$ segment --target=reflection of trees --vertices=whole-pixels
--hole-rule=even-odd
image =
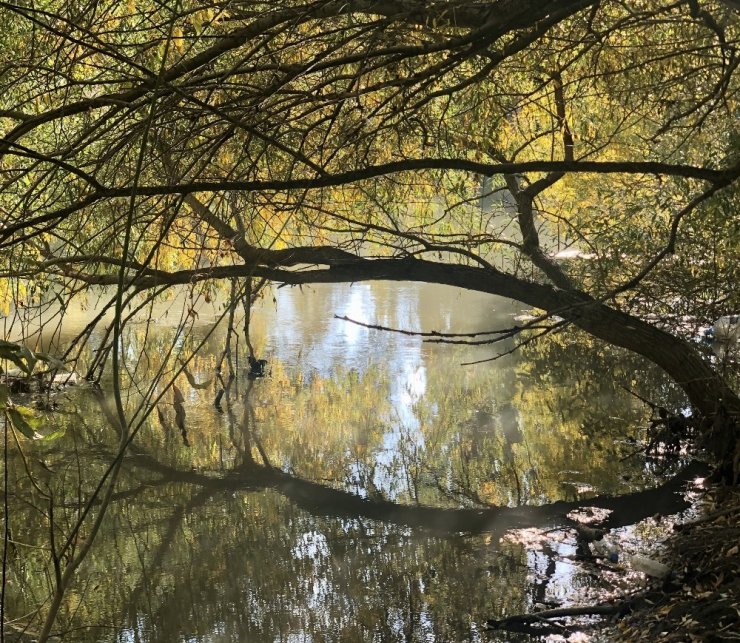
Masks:
[[[680,388],[653,365],[640,357],[582,335],[567,337],[561,334],[549,336],[526,346],[523,351],[525,359],[522,367],[534,387],[549,389],[558,395],[557,405],[564,419],[574,416],[597,419],[612,415],[615,402],[628,411],[635,401],[621,387],[627,387],[637,391],[644,397],[677,410],[687,405],[686,398]],[[645,406],[639,405],[640,410],[644,410]]]
[[[138,453],[129,459],[135,466],[157,473],[161,476],[155,484],[169,484],[173,482],[184,482],[211,490],[214,494],[220,492],[254,491],[262,489],[274,490],[313,515],[335,518],[364,518],[397,525],[423,529],[438,533],[498,533],[515,528],[534,527],[550,527],[564,522],[566,514],[582,506],[598,507],[611,510],[611,514],[604,524],[608,528],[632,524],[659,511],[668,512],[688,505],[675,495],[704,467],[698,464],[686,468],[683,472],[659,487],[620,496],[597,496],[587,500],[561,501],[538,506],[471,508],[454,509],[402,504],[386,500],[371,500],[256,463],[217,477],[172,468],[143,453]]]
[[[187,426],[196,428],[193,448],[186,452],[160,433],[157,447],[197,467],[213,468],[216,452],[229,466],[234,459],[268,461],[313,480],[332,480],[336,486],[354,486],[360,493],[434,505],[532,504],[563,497],[561,483],[569,478],[561,471],[579,471],[578,480],[615,492],[623,488],[621,474],[639,475],[615,455],[614,439],[632,434],[635,426],[644,421],[648,408],[611,383],[613,375],[627,384],[640,380],[635,388],[648,395],[667,379],[645,376],[640,362],[627,354],[617,355],[572,345],[555,335],[527,348],[526,362],[515,356],[479,367],[459,367],[464,357],[451,346],[425,356],[425,391],[405,408],[391,393],[402,375],[382,363],[370,363],[363,372],[351,370],[307,374],[277,359],[271,359],[272,379],[256,382],[255,395],[243,396],[245,383],[228,398],[225,415],[214,418],[211,391],[194,389],[182,375],[177,384],[186,394]],[[198,383],[210,378],[223,334],[223,328],[189,367]],[[159,368],[158,356],[173,339],[165,332],[151,335],[150,366]],[[132,350],[141,350],[143,338],[134,333],[128,341]],[[164,417],[172,423],[172,408],[164,405]],[[192,342],[186,342],[182,352],[189,354]]]
[[[254,446],[260,454],[264,466],[271,468],[267,455],[259,437],[256,433],[256,414],[252,398],[252,394],[254,387],[254,380],[248,379],[246,383],[241,402],[242,406],[241,416],[238,420],[231,400],[231,396],[227,394],[225,403],[228,420],[229,436],[230,442],[237,452],[239,456],[238,466],[249,468],[255,463],[252,450]],[[237,384],[237,395],[239,393]]]
[[[562,336],[552,336],[526,348],[523,359],[514,355],[477,370],[473,367],[446,370],[435,366],[435,355],[429,358],[427,398],[419,400],[414,408],[423,436],[423,448],[415,451],[420,468],[428,473],[437,496],[426,490],[426,503],[438,503],[439,495],[454,502],[477,506],[509,504],[538,504],[565,496],[565,482],[586,483],[611,493],[629,490],[622,478],[642,478],[639,460],[621,460],[632,448],[622,446],[625,438],[634,436],[636,428],[647,423],[650,409],[618,385],[623,384],[650,396],[668,380],[638,358],[617,350],[599,352],[564,340]],[[654,399],[672,399],[663,390]]]
[[[367,498],[261,464],[258,459],[236,459],[220,472],[193,470],[190,465],[139,446],[126,459],[125,485],[117,494],[99,546],[93,550],[80,584],[88,591],[72,596],[60,623],[61,630],[79,623],[119,623],[125,611],[129,628],[142,628],[140,640],[167,641],[177,632],[205,635],[226,626],[225,640],[269,640],[308,628],[315,632],[332,630],[348,638],[371,638],[370,632],[384,640],[393,640],[400,628],[420,638],[425,631],[443,640],[456,640],[467,627],[466,618],[480,622],[500,610],[520,610],[526,570],[517,550],[499,550],[496,539],[506,528],[562,524],[565,514],[580,503],[560,502],[540,507],[436,508]],[[610,526],[629,523],[658,511],[671,511],[683,482],[692,475],[688,473],[658,489],[620,498],[596,498],[587,504],[613,508]],[[57,503],[73,514],[78,500],[72,466],[66,476],[48,480]],[[80,453],[86,475],[93,475],[111,455],[98,443],[92,452]],[[35,527],[40,517],[27,508],[27,523],[18,540],[43,543],[45,532]],[[24,587],[36,588],[13,604],[21,614],[29,597],[43,597],[43,578],[34,570]],[[42,556],[32,565],[26,560],[26,569],[43,569]],[[250,430],[238,412],[233,415],[241,429]],[[97,640],[92,629],[88,640]]]
[[[216,476],[171,466],[142,451],[128,457],[129,481],[145,476],[147,483],[119,493],[102,546],[91,558],[90,571],[111,568],[119,582],[100,589],[111,605],[124,605],[134,599],[128,610],[132,625],[144,615],[149,626],[148,641],[166,640],[187,626],[203,635],[228,622],[233,641],[247,632],[264,641],[277,631],[296,632],[301,627],[338,629],[351,636],[354,628],[392,638],[395,619],[418,632],[423,624],[439,636],[457,638],[460,630],[448,628],[466,614],[490,615],[490,597],[495,594],[503,604],[517,598],[526,568],[495,551],[477,549],[470,537],[456,537],[460,532],[485,534],[494,541],[506,528],[557,524],[579,503],[561,502],[541,507],[450,509],[398,504],[383,500],[370,500],[255,463]],[[592,500],[589,504],[615,509],[609,525],[627,524],[667,507],[691,472],[684,476],[656,490],[620,498]],[[474,582],[481,596],[475,597],[456,589],[459,582]],[[316,622],[308,615],[320,604],[323,616]],[[105,611],[113,621],[120,616],[110,607]],[[118,544],[111,551],[110,538]]]
[[[213,394],[180,377],[191,447],[185,449],[176,431],[166,432],[174,410],[164,404],[164,426],[155,419],[137,438],[137,448],[127,457],[125,484],[119,487],[101,541],[93,550],[76,594],[71,594],[58,628],[94,623],[119,623],[127,608],[126,622],[146,641],[169,640],[174,632],[206,634],[226,623],[226,640],[265,639],[307,629],[342,632],[346,638],[394,638],[400,632],[421,639],[427,630],[441,640],[456,640],[467,627],[464,614],[479,622],[501,610],[520,611],[527,581],[519,547],[498,545],[498,537],[506,528],[561,525],[577,501],[531,506],[560,496],[556,472],[589,455],[606,480],[623,465],[583,452],[583,418],[557,386],[558,370],[547,384],[537,369],[551,367],[544,357],[531,368],[510,357],[482,370],[449,367],[455,353],[447,347],[444,353],[427,356],[424,394],[413,395],[401,423],[397,399],[388,395],[396,372],[371,363],[365,371],[290,376],[283,362],[272,360],[273,377],[259,381],[235,380],[219,414],[213,407]],[[28,444],[30,466],[42,476],[39,459],[55,471],[44,480],[54,498],[57,532],[62,536],[111,456],[110,435],[95,424],[86,394],[74,395],[79,415],[50,417],[66,427],[67,435],[56,442]],[[658,511],[669,512],[681,479],[652,492],[587,501],[614,510],[609,525],[627,524]],[[12,596],[10,613],[22,614],[45,601],[47,555],[41,550],[24,558],[23,590]],[[14,538],[36,546],[45,546],[44,504],[37,499],[14,513]],[[629,395],[608,403],[605,390],[584,386],[581,394],[598,396],[597,412],[623,415],[625,425],[636,415]],[[214,361],[203,355],[191,363],[193,381],[203,382]],[[579,375],[586,382],[600,380],[581,363]],[[561,359],[562,378],[575,370],[571,361]],[[545,592],[546,577],[532,596]],[[22,474],[14,486],[24,489]],[[107,575],[123,580],[112,585]],[[491,596],[500,597],[492,609]]]
[[[188,420],[197,423],[199,438],[188,453],[177,452],[197,467],[212,467],[216,450],[230,463],[234,457],[271,462],[311,480],[332,480],[336,486],[353,486],[359,493],[427,504],[471,505],[532,504],[563,497],[562,482],[585,482],[613,492],[626,488],[620,476],[640,477],[632,462],[621,463],[616,439],[633,434],[635,426],[644,423],[649,409],[612,383],[615,379],[656,399],[668,400],[678,389],[664,390],[668,378],[658,377],[639,360],[626,353],[567,342],[564,336],[552,336],[526,347],[526,361],[515,355],[484,366],[459,367],[469,355],[450,345],[424,355],[424,392],[407,404],[393,392],[404,388],[404,374],[381,362],[370,361],[363,370],[308,371],[271,356],[272,379],[256,383],[256,395],[242,407],[243,390],[235,391],[221,420],[212,419],[211,392],[195,390],[181,377],[178,384],[188,397]],[[223,327],[213,335],[204,352],[194,358],[190,369],[197,381],[207,380],[223,337]],[[157,356],[173,339],[163,332],[151,353],[152,366],[158,367]],[[188,355],[198,340],[190,338],[182,348]],[[143,339],[136,335],[129,343],[139,351]],[[246,422],[253,428],[249,433],[241,428]]]
[[[473,571],[479,567],[478,553],[462,541],[413,536],[410,531],[357,517],[338,520],[319,520],[269,490],[267,485],[299,497],[320,487],[305,487],[302,481],[255,464],[254,471],[229,472],[217,478],[171,467],[143,453],[129,459],[128,480],[146,472],[148,485],[136,487],[136,503],[130,490],[120,492],[99,548],[92,554],[81,585],[101,584],[85,598],[87,623],[120,622],[123,606],[128,605],[126,623],[134,629],[141,628],[140,640],[167,641],[177,632],[204,635],[218,630],[230,640],[270,640],[307,627],[311,632],[340,631],[346,640],[367,638],[370,631],[385,640],[392,640],[397,625],[418,630],[423,625],[447,641],[457,638],[453,624],[469,611],[469,599],[446,589],[457,580],[457,570]],[[71,609],[61,618],[62,629],[73,625]],[[485,595],[476,598],[480,619],[484,617]],[[116,583],[101,576],[104,570],[115,570]],[[86,640],[83,632],[74,640]],[[245,489],[263,492],[244,494]],[[92,630],[89,640],[98,640]]]

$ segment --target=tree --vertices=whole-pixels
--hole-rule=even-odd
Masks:
[[[649,358],[672,376],[705,418],[740,414],[740,399],[714,365],[665,313],[673,308],[692,310],[694,326],[713,315],[736,311],[737,230],[731,221],[737,199],[737,16],[735,3],[567,0],[543,2],[295,1],[186,4],[169,7],[137,2],[75,6],[52,1],[44,9],[2,2],[5,23],[2,96],[2,248],[7,292],[24,301],[37,288],[63,288],[63,298],[88,285],[117,284],[128,293],[162,290],[174,285],[256,277],[287,284],[385,279],[435,282],[512,297],[542,311],[547,332],[571,325]],[[702,310],[664,284],[675,274],[701,285]],[[509,194],[491,211],[478,209],[481,180],[491,194]],[[596,258],[566,263],[552,256],[566,245]],[[709,265],[686,253],[711,253]]]
[[[719,365],[689,340],[698,325],[738,309],[737,181],[740,174],[737,125],[738,3],[652,0],[438,0],[294,0],[156,4],[141,0],[81,4],[52,0],[31,5],[1,1],[0,148],[0,295],[17,320],[33,313],[35,304],[59,298],[64,304],[82,290],[99,285],[116,286],[108,306],[116,310],[90,374],[99,378],[104,367],[114,375],[116,407],[107,411],[120,435],[119,449],[99,486],[104,502],[112,497],[120,456],[164,389],[145,382],[142,409],[125,408],[120,394],[124,355],[119,346],[128,301],[137,305],[183,283],[206,296],[213,283],[233,284],[232,303],[249,296],[258,280],[292,284],[380,279],[436,282],[511,297],[543,312],[536,323],[491,334],[495,338],[554,332],[573,326],[653,360],[681,385],[695,408],[725,434],[713,444],[730,468],[738,441],[730,418],[740,416],[740,400]],[[100,510],[76,555],[77,526],[53,554],[56,590],[41,638],[47,637],[64,592],[102,522]],[[172,351],[160,346],[151,355],[161,377]],[[265,461],[264,476],[282,481]],[[556,255],[566,248],[573,252],[567,261]]]

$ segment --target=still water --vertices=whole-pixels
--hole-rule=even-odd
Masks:
[[[258,356],[269,360],[266,378],[248,379],[242,338],[236,377],[218,409],[213,402],[220,385],[213,375],[226,341],[220,298],[189,299],[187,293],[151,308],[154,325],[135,319],[122,343],[130,416],[145,395],[163,395],[131,448],[104,524],[67,597],[55,629],[71,642],[185,642],[464,641],[517,640],[511,635],[486,633],[486,619],[533,610],[535,605],[568,605],[576,591],[593,587],[592,571],[574,559],[577,543],[564,521],[565,505],[552,510],[549,503],[637,492],[660,483],[660,464],[629,456],[649,417],[649,408],[623,386],[648,399],[682,401],[665,378],[641,360],[575,335],[550,336],[512,353],[513,340],[490,347],[424,343],[420,337],[376,330],[338,319],[342,315],[364,323],[426,332],[471,333],[511,327],[528,312],[515,302],[443,287],[373,283],[273,290],[264,294],[252,314],[252,340]],[[17,629],[37,630],[51,587],[49,506],[53,507],[54,540],[61,542],[116,451],[116,438],[88,387],[79,386],[57,393],[38,433],[61,437],[22,442],[23,455],[9,446],[10,527],[13,544],[8,561],[7,612]],[[91,317],[94,300],[71,310],[51,338],[47,328],[40,344],[68,342]],[[185,400],[184,433],[178,425],[172,391],[155,378],[203,345],[176,383]],[[89,342],[93,351],[103,334],[94,331]],[[91,354],[82,354],[78,366],[81,371]]]

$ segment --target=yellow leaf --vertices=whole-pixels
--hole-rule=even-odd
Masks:
[[[175,27],[172,34],[173,42],[176,49],[181,53],[184,51],[184,42],[182,29],[179,27]]]

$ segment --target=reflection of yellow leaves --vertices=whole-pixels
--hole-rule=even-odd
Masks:
[[[483,498],[481,499],[487,500],[496,497],[496,493],[498,489],[498,485],[491,481],[487,481],[480,484],[479,495]]]
[[[504,542],[509,542],[523,545],[526,549],[539,549],[542,545],[550,540],[549,534],[538,528],[527,528],[525,529],[515,529],[506,533],[501,540]]]

